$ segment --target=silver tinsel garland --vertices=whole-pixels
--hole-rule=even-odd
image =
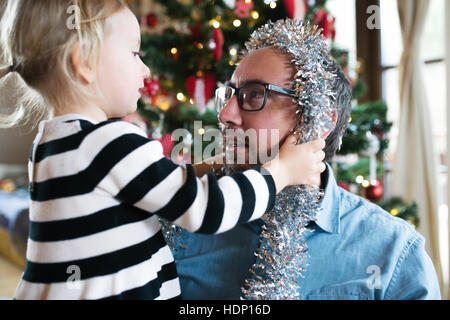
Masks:
[[[245,299],[270,300],[281,300],[296,299],[300,298],[298,281],[306,270],[308,254],[305,235],[310,230],[305,227],[318,216],[323,191],[316,187],[304,186],[292,186],[285,189],[278,195],[273,210],[265,216],[266,223],[260,236],[260,247],[256,253],[257,261],[251,269],[251,278],[247,279],[242,290]],[[317,139],[333,127],[332,114],[336,110],[334,86],[335,75],[327,70],[334,64],[327,44],[318,26],[311,26],[309,22],[287,19],[268,23],[254,32],[246,45],[244,56],[250,54],[256,50],[267,47],[276,47],[289,56],[296,71],[292,87],[296,92],[295,101],[298,105],[298,124],[294,132],[298,137],[298,144],[304,143]]]
[[[174,253],[177,251],[182,244],[180,244],[180,240],[183,229],[173,224],[167,220],[163,218],[160,217],[159,219],[161,227],[161,230],[168,245],[171,251]]]

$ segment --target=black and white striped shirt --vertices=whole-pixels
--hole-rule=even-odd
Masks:
[[[29,165],[30,191],[30,231],[28,243],[26,268],[16,291],[15,299],[171,299],[180,297],[179,281],[173,257],[160,229],[158,215],[190,231],[211,234],[223,232],[241,223],[258,218],[273,207],[275,198],[275,185],[271,176],[261,174],[261,167],[218,180],[211,174],[198,180],[191,165],[179,166],[164,157],[161,143],[150,139],[137,126],[121,121],[107,121],[99,123],[80,115],[70,114],[40,122],[38,134],[33,144]]]

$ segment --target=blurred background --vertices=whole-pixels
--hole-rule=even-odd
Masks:
[[[184,139],[185,147],[177,162],[191,161],[192,137],[197,134],[202,135],[219,124],[213,102],[214,90],[231,77],[241,49],[253,30],[270,20],[274,21],[288,17],[308,20],[322,28],[335,58],[341,64],[352,83],[353,91],[353,113],[342,148],[332,164],[340,186],[378,204],[390,213],[411,223],[427,239],[427,250],[434,263],[440,281],[443,298],[449,299],[449,282],[448,155],[448,112],[450,105],[450,64],[450,37],[446,30],[450,30],[450,2],[443,0],[178,0],[171,1],[149,0],[130,0],[129,5],[141,21],[143,61],[151,68],[152,77],[146,81],[146,91],[137,112],[125,118],[147,131],[149,136],[161,141],[168,156],[174,144],[171,134],[177,128],[186,128],[191,133]],[[27,230],[28,183],[26,162],[35,133],[33,126],[27,125],[13,129],[0,129],[0,297],[11,297],[24,267]],[[0,93],[0,107],[3,113],[14,107],[14,78]],[[194,120],[202,121],[202,127],[194,132]],[[6,1],[0,0],[0,11]]]

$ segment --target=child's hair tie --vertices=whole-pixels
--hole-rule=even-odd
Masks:
[[[19,64],[14,64],[10,66],[6,68],[5,68],[3,72],[0,72],[0,79],[4,77],[10,73],[15,72],[17,72],[18,68],[19,68]]]
[[[14,64],[9,67],[9,72],[16,72],[19,67],[19,66],[18,64]]]

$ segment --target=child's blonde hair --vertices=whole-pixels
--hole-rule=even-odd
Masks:
[[[79,64],[84,63],[94,67],[97,63],[107,28],[106,19],[126,6],[125,0],[8,0],[0,21],[0,46],[2,50],[0,61],[0,89],[4,88],[7,79],[18,74],[20,79],[16,79],[19,104],[8,114],[1,110],[0,127],[11,127],[28,118],[33,113],[38,113],[40,119],[50,117],[54,110],[58,110],[64,105],[82,101],[88,97],[73,67],[72,60],[72,53],[79,46]]]

